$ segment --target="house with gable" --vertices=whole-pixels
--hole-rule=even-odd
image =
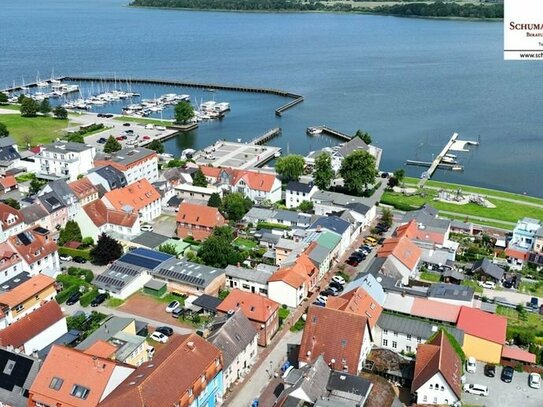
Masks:
[[[218,209],[204,204],[190,203],[185,201],[180,204],[176,218],[177,224],[176,232],[177,236],[183,239],[190,236],[197,240],[205,240],[212,234],[215,227],[219,227],[225,225],[226,223],[225,219]]]
[[[0,138],[0,174],[3,175],[8,171],[19,167],[21,159],[21,156],[18,151],[18,147],[16,143],[12,137],[8,136]]]
[[[415,277],[421,257],[421,249],[406,237],[393,237],[385,240],[383,244],[378,250],[376,257],[384,259],[380,272],[387,276],[401,279],[402,283],[408,285],[409,279]]]
[[[514,229],[512,236],[505,251],[508,262],[512,268],[517,270],[521,269],[523,264],[528,260],[530,252],[533,248],[538,230],[543,226],[539,220],[525,217],[517,222],[517,224]]]
[[[147,179],[141,179],[125,187],[116,189],[108,192],[103,196],[102,200],[108,209],[112,209],[118,211],[131,212],[137,213],[141,222],[149,222],[161,215],[161,196]]]
[[[68,186],[79,200],[80,206],[83,206],[98,199],[99,199],[99,195],[98,190],[92,183],[88,177],[84,177],[80,179],[69,183]]]
[[[268,279],[268,298],[292,308],[297,308],[307,297],[312,283],[311,279],[308,275],[304,266],[295,263],[290,266],[282,267]]]
[[[58,255],[58,246],[52,238],[49,231],[41,227],[30,228],[9,238],[8,242],[11,247],[18,255],[22,262],[22,270],[31,274],[29,275],[45,274],[51,277],[55,277],[60,271],[60,267]]]
[[[478,277],[479,280],[484,281],[490,281],[498,283],[503,279],[505,274],[505,270],[493,263],[487,258],[483,258],[483,259],[476,261],[473,265],[470,272]]]
[[[5,242],[9,237],[17,234],[23,231],[25,227],[24,219],[20,211],[0,201],[0,242]]]
[[[298,181],[290,181],[287,185],[285,190],[286,196],[285,201],[286,207],[290,209],[299,207],[300,204],[305,201],[310,201],[314,193],[318,191],[318,188],[311,182],[307,183],[303,183]]]
[[[43,146],[40,152],[34,156],[39,166],[39,173],[37,174],[39,178],[55,180],[56,179],[66,179],[72,181],[76,180],[80,174],[86,174],[90,169],[94,167],[93,162],[96,151],[95,147],[81,143],[62,141],[58,141]]]
[[[105,192],[111,191],[120,188],[125,188],[128,184],[127,180],[125,176],[121,171],[111,165],[107,165],[102,167],[97,167],[90,170],[86,176],[94,186],[98,189],[101,198]]]
[[[128,147],[113,153],[106,154],[101,153],[97,154],[94,160],[94,166],[99,167],[111,166],[122,172],[126,178],[127,184],[131,184],[141,180],[145,179],[151,183],[158,181],[158,156],[155,151],[142,147]]]
[[[9,350],[4,348],[0,348],[0,384],[0,401],[4,406],[19,407],[28,407],[28,391],[38,373],[42,361],[33,357],[22,354],[13,350]]]
[[[16,251],[10,246],[8,242],[2,242],[0,245],[0,289],[5,289],[5,283],[13,278],[23,272],[22,261]]]
[[[322,217],[318,219],[309,226],[308,230],[320,233],[327,231],[333,232],[342,237],[339,245],[338,256],[341,256],[349,247],[354,237],[357,237],[353,233],[352,225],[348,222],[336,216],[329,216],[325,217]]]
[[[38,194],[39,197],[45,195],[54,197],[66,208],[68,216],[68,220],[73,220],[75,216],[81,207],[79,200],[66,181],[64,179],[51,181],[45,185]],[[54,211],[53,205],[49,203],[49,199],[45,202],[41,201],[49,212],[49,206]]]

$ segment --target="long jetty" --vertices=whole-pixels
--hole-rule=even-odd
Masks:
[[[426,176],[421,179],[418,184],[418,187],[421,188],[425,185],[426,181],[432,176],[435,171],[442,163],[443,158],[447,153],[455,142],[458,137],[458,133],[454,133],[446,144],[442,150],[435,158],[431,163],[429,168],[426,172]]]
[[[256,145],[261,145],[276,137],[281,134],[282,130],[281,128],[273,128],[262,135],[252,140],[249,144]]]
[[[331,128],[327,126],[320,126],[320,129],[321,127],[323,133],[348,141],[352,140],[352,136],[351,136],[347,134]]]
[[[105,77],[79,76],[64,76],[56,79],[63,81],[70,81],[77,82],[81,81],[117,82],[128,82],[157,85],[176,86],[182,87],[215,90],[221,90],[242,92],[255,93],[261,93],[274,95],[289,98],[293,100],[281,106],[275,110],[275,115],[280,116],[284,112],[304,101],[304,97],[298,94],[282,90],[271,88],[265,88],[234,85],[228,85],[212,83],[205,83],[180,81],[159,79],[145,79],[117,77]],[[10,92],[22,90],[20,85],[15,87],[4,89],[3,92]],[[29,88],[37,87],[37,82],[26,84],[24,85]]]

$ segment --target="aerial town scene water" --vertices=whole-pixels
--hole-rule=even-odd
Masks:
[[[513,0],[402,1],[300,0],[47,0],[5,1],[1,4],[0,61],[0,407],[172,407],[240,407],[543,406],[543,162],[543,118],[538,109],[543,72],[540,61],[511,60],[542,56],[531,49],[508,46],[510,35],[537,37],[539,28],[518,18],[509,25]]]

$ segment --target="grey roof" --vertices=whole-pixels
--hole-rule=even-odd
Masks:
[[[143,233],[131,240],[131,242],[140,245],[153,249],[156,248],[169,239],[171,238],[154,232],[143,232]]]
[[[540,227],[537,231],[535,235],[537,237],[543,237],[543,226],[541,227]]]
[[[350,228],[350,223],[336,216],[330,216],[326,217],[323,217],[315,221],[308,229],[316,229],[319,227],[330,230],[341,235]]]
[[[329,255],[330,251],[327,247],[317,244],[309,253],[308,257],[318,266],[320,266],[324,261],[327,257]]]
[[[81,350],[85,350],[95,343],[96,341],[101,340],[107,341],[114,335],[125,328],[135,320],[132,318],[124,318],[115,316],[111,316],[111,317],[103,322],[100,327],[87,337],[87,338],[77,345],[75,349]]]
[[[151,278],[144,286],[144,288],[148,288],[153,290],[157,290],[157,291],[161,289],[165,286],[166,286],[166,283],[164,282],[152,279]]]
[[[452,256],[449,250],[445,248],[440,248],[426,247],[423,241],[412,241],[421,249],[421,253],[420,260],[423,262],[436,265],[440,265],[442,266],[447,265],[447,261]]]
[[[312,182],[308,183],[304,183],[296,181],[291,181],[286,185],[286,190],[294,191],[296,192],[309,193],[314,186]]]
[[[123,362],[137,349],[146,342],[146,338],[143,336],[136,335],[121,331],[119,331],[113,335],[109,338],[108,342],[117,347],[115,355],[115,359]]]
[[[257,283],[265,285],[270,277],[274,273],[264,269],[250,269],[229,265],[225,269],[225,275],[235,278],[240,278],[248,281]]]
[[[464,274],[453,268],[450,268],[446,270],[445,271],[443,274],[444,277],[448,277],[457,280],[464,280],[465,277]]]
[[[28,406],[28,392],[37,375],[40,365],[40,361],[22,353],[17,353],[0,348],[0,402],[5,403],[10,406],[17,407]]]
[[[117,260],[113,263],[103,272],[95,277],[93,281],[94,285],[105,290],[117,292],[121,290],[135,279],[140,276],[141,273],[146,271],[147,269]]]
[[[451,220],[439,218],[437,217],[438,211],[430,205],[426,204],[419,209],[405,213],[401,221],[401,225],[409,222],[414,219],[419,225],[423,225],[424,228],[430,231],[434,231],[439,233],[443,233],[447,231],[451,224]]]
[[[326,203],[333,204],[337,206],[347,207],[347,205],[355,203],[359,203],[364,205],[367,203],[371,203],[371,199],[362,197],[358,197],[331,191],[322,191],[318,190],[312,197],[311,200],[313,201],[317,200]]]
[[[275,245],[280,240],[281,236],[270,232],[264,232],[261,237],[260,240],[261,241],[274,244]]]
[[[180,259],[174,257],[162,263],[160,267],[152,272],[153,277],[167,281],[175,281],[187,285],[203,288],[207,287],[214,280],[225,273],[225,270],[219,268],[215,268]]]
[[[38,197],[38,199],[41,203],[46,209],[48,213],[52,213],[57,211],[67,206],[62,202],[62,201],[57,195],[57,194],[53,192],[49,192]]]
[[[481,302],[480,307],[481,310],[487,312],[494,314],[496,313],[497,309],[497,304],[493,303],[485,302]]]
[[[473,300],[474,292],[474,288],[468,286],[452,284],[444,283],[438,283],[434,284],[431,284],[427,292],[427,296],[430,298],[434,298],[447,299],[459,301],[466,301],[470,302]]]
[[[43,360],[47,356],[51,349],[55,345],[70,345],[76,342],[81,336],[82,332],[76,329],[71,329],[60,337],[39,351],[38,352],[38,357]]]
[[[51,190],[58,200],[59,200],[66,206],[70,205],[73,203],[78,201],[77,197],[64,179],[60,179],[58,180],[50,181],[45,188],[45,190]]]
[[[302,373],[297,382],[290,388],[286,390],[286,393],[291,395],[295,390],[300,389],[307,395],[310,400],[314,403],[326,393],[326,388],[331,372],[331,370],[324,360],[323,356],[321,354],[312,365],[308,364],[299,369]]]
[[[286,210],[276,210],[272,216],[274,219],[291,222],[297,225],[309,225],[311,222],[312,215],[299,212]]]
[[[383,288],[381,284],[383,280],[381,277],[381,282],[378,281],[375,276],[369,273],[366,273],[360,277],[353,280],[346,285],[344,289],[344,293],[347,293],[355,289],[360,287],[364,289],[379,305],[383,306],[386,296]]]
[[[95,160],[100,161],[109,161],[117,163],[124,165],[129,165],[157,152],[143,147],[137,147],[135,148],[125,148],[118,151],[114,153],[108,154],[97,154]]]
[[[9,164],[10,162],[21,158],[21,156],[15,147],[15,142],[9,136],[7,137],[0,138],[0,161],[4,161]]]
[[[228,318],[222,326],[207,339],[210,342],[222,351],[224,360],[224,369],[226,370],[236,358],[241,353],[246,349],[248,345],[252,343],[257,335],[257,332],[252,322],[245,316],[241,310],[237,310],[233,315],[226,317]]]
[[[493,263],[487,258],[483,258],[483,259],[475,262],[472,267],[471,272],[476,273],[480,271],[496,280],[501,280],[505,273],[504,269]]]
[[[344,206],[348,209],[358,213],[364,215],[371,209],[370,207],[360,202],[351,202]]]
[[[54,152],[60,153],[73,152],[81,152],[93,148],[92,146],[81,143],[73,142],[59,141],[44,145],[43,148],[44,150]]]
[[[327,388],[331,393],[331,400],[335,399],[334,395],[342,395],[347,394],[352,397],[346,397],[352,401],[358,401],[359,405],[363,405],[372,387],[372,383],[368,380],[361,377],[343,372],[336,371],[332,371],[328,381]]]
[[[253,207],[245,214],[244,218],[249,219],[256,219],[265,220],[271,218],[274,212],[273,210],[264,208],[254,207]]]
[[[359,137],[354,137],[352,138],[341,146],[337,153],[344,157],[345,157],[349,154],[357,150],[359,150],[368,151],[369,149],[367,144]]]
[[[455,228],[456,229],[468,230],[472,230],[473,226],[474,225],[470,222],[465,222],[454,219],[451,222],[451,227]]]
[[[216,312],[217,307],[222,301],[220,298],[212,296],[206,294],[202,294],[192,302],[192,304],[210,312]]]
[[[179,206],[183,200],[183,199],[177,196],[174,196],[168,200],[167,205],[171,207],[179,207]]]
[[[0,138],[0,148],[2,148],[15,145],[16,143],[12,137],[10,136],[6,136],[8,137],[4,137]]]
[[[127,185],[127,180],[123,173],[119,170],[109,165],[107,166],[95,168],[89,171],[89,174],[93,172],[101,176],[109,185],[110,189],[114,189],[121,188]]]
[[[422,338],[423,339],[427,339],[435,333],[439,327],[445,328],[458,342],[461,346],[463,343],[464,335],[464,331],[451,326],[440,325],[423,320],[410,317],[405,317],[385,312],[383,312],[377,321],[377,325],[382,329]]]
[[[22,272],[18,274],[0,284],[0,293],[6,292],[15,288],[25,282],[31,279],[30,273],[26,272]]]

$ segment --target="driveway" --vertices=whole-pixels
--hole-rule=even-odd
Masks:
[[[496,372],[496,377],[492,378],[486,377],[483,372],[484,370],[484,363],[478,363],[477,368],[477,372],[473,374],[466,373],[466,383],[475,384],[481,384],[489,387],[489,397],[478,396],[466,393],[463,393],[462,401],[464,404],[477,405],[483,405],[487,407],[519,406],[526,407],[539,407],[543,406],[543,389],[533,389],[528,386],[528,373],[523,373],[515,372],[511,383],[504,383],[500,378],[502,368],[497,365]]]
[[[509,290],[501,290],[483,289],[483,295],[490,298],[497,300],[501,302],[505,302],[514,305],[522,304],[524,305],[532,299],[533,295],[530,295]],[[539,304],[543,304],[543,298],[539,297]]]
[[[106,266],[102,266],[94,265],[88,261],[86,263],[82,264],[71,261],[66,261],[60,260],[60,266],[62,267],[66,267],[66,269],[70,267],[74,267],[83,269],[87,269],[92,271],[94,275],[98,275],[102,273],[106,268]]]
[[[153,221],[153,232],[159,234],[166,236],[175,236],[176,226],[176,218],[175,214],[170,215],[166,214],[162,214],[162,215]]]

